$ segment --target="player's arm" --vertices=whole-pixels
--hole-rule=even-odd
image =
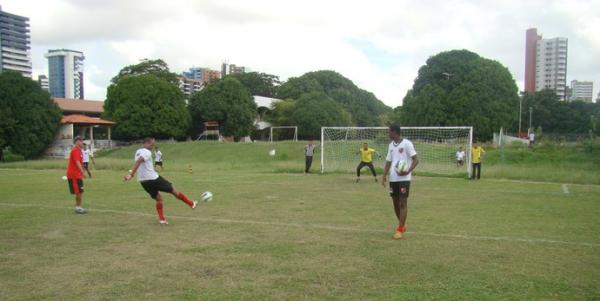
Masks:
[[[124,177],[124,181],[129,181],[136,173],[140,165],[144,162],[144,159],[141,155],[135,163],[131,170],[131,172]]]
[[[387,159],[384,168],[384,170],[382,180],[382,184],[385,188],[386,187],[387,177],[388,176],[391,165],[391,161],[387,161]]]
[[[86,179],[86,173],[85,175],[84,169],[80,161],[77,160],[76,163],[77,168],[78,168],[81,173],[84,179],[85,177]]]

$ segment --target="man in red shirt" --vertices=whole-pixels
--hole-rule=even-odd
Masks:
[[[81,207],[82,203],[82,195],[84,191],[83,180],[85,176],[83,166],[83,154],[82,149],[83,145],[83,141],[82,137],[78,136],[75,139],[75,145],[72,149],[70,153],[67,169],[67,177],[70,193],[75,195],[76,205],[75,209],[75,213],[79,214],[83,214],[87,213],[87,210]]]

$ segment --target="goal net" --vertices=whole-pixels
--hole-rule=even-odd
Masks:
[[[269,142],[286,141],[284,140],[293,141],[297,141],[298,139],[298,127],[296,126],[273,126],[270,128],[269,137]]]
[[[470,174],[470,153],[472,142],[472,127],[401,127],[401,136],[413,142],[418,155],[419,163],[416,172],[444,175],[450,175],[464,173]],[[387,127],[321,127],[321,172],[345,172],[354,171],[360,160],[361,155],[357,154],[363,143],[368,143],[370,147],[376,150],[382,156],[374,156],[373,162],[376,167],[383,169],[390,141]],[[456,154],[461,146],[465,153],[463,166],[457,164]]]

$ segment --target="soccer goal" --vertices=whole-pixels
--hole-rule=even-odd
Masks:
[[[401,136],[413,142],[419,158],[418,172],[445,175],[457,174],[467,172],[470,176],[470,169],[472,138],[472,127],[401,127]],[[367,143],[382,156],[374,156],[374,165],[379,168],[383,168],[390,140],[387,127],[321,127],[321,172],[341,171],[346,172],[353,171],[361,159],[357,153],[363,143]],[[464,166],[457,166],[456,153],[460,147],[466,152]]]
[[[269,142],[273,142],[287,140],[298,141],[298,127],[296,126],[271,126],[270,129],[269,138]]]

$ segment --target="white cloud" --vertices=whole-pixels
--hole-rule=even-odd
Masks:
[[[71,48],[81,50],[86,54],[86,94],[89,98],[102,99],[109,81],[124,65],[135,63],[142,58],[164,58],[174,71],[181,71],[192,66],[205,66],[218,69],[223,59],[259,71],[280,75],[283,79],[319,69],[331,69],[340,72],[361,87],[371,91],[390,106],[397,106],[413,83],[419,67],[431,56],[442,51],[465,48],[506,65],[521,88],[523,80],[525,29],[535,26],[544,37],[564,36],[569,38],[569,54],[568,79],[593,80],[597,89],[600,84],[600,13],[600,3],[596,1],[473,1],[393,1],[389,0],[357,1],[340,1],[214,0],[127,0],[56,0],[40,1],[4,0],[3,10],[31,17],[34,66],[35,72],[42,72],[47,64],[42,54],[49,48]],[[376,51],[372,53],[350,41],[366,41]],[[374,58],[377,53],[385,54],[385,61]]]

